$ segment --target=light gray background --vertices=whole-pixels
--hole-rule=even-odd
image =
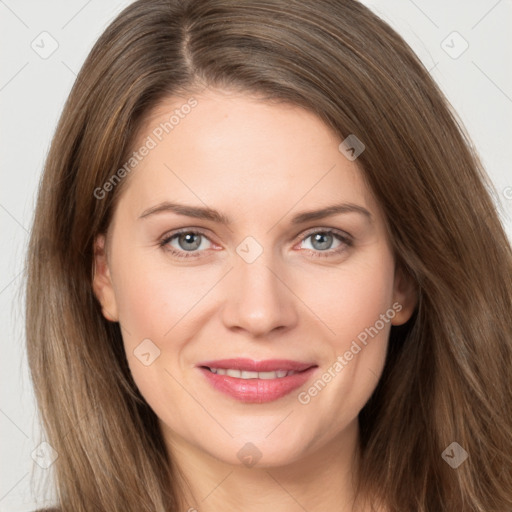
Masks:
[[[43,439],[38,426],[36,410],[27,369],[24,342],[23,286],[24,281],[23,262],[41,170],[58,118],[76,75],[94,42],[117,13],[131,1],[125,0],[44,0],[0,0],[0,99],[1,161],[0,216],[2,249],[0,253],[0,323],[2,331],[1,346],[0,429],[1,435],[0,512],[30,511],[43,504],[34,502],[41,492],[31,490],[31,481],[42,481],[41,491],[45,488],[44,479],[51,475],[51,469],[40,468],[30,456]],[[507,231],[512,239],[512,174],[510,170],[512,136],[512,49],[510,33],[512,14],[512,0],[363,0],[366,4],[404,36],[444,91],[466,127],[495,185]],[[49,57],[43,53],[52,50],[52,44],[59,46]],[[465,40],[469,46],[466,51],[456,58],[463,48]],[[46,30],[50,35],[39,35]],[[451,34],[456,30],[461,37]]]

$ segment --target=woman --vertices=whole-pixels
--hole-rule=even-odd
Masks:
[[[46,165],[36,211],[28,258],[27,335],[29,361],[48,442],[56,452],[55,468],[60,510],[151,511],[189,510],[496,511],[512,510],[512,393],[508,373],[512,363],[511,250],[492,201],[490,184],[479,160],[437,86],[409,47],[391,28],[361,4],[352,1],[270,0],[148,0],[133,2],[105,31],[86,60],[63,112]]]

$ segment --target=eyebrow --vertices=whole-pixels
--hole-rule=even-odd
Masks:
[[[144,211],[139,217],[139,219],[144,219],[156,214],[170,212],[184,216],[213,221],[224,225],[228,225],[232,224],[231,219],[220,212],[211,208],[186,205],[165,201]],[[318,220],[331,216],[339,214],[352,213],[357,213],[361,214],[371,221],[372,217],[371,213],[364,207],[351,203],[341,203],[332,205],[319,209],[300,212],[291,219],[291,224],[295,225],[305,223],[309,221]]]

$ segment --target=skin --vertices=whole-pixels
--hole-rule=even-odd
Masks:
[[[107,234],[97,236],[94,289],[107,319],[121,323],[127,358],[136,384],[159,419],[168,450],[190,484],[183,493],[183,510],[267,511],[270,503],[274,512],[287,511],[353,510],[353,472],[357,464],[358,414],[376,387],[383,368],[391,325],[400,325],[411,317],[416,301],[412,285],[397,272],[382,212],[364,180],[356,160],[351,162],[338,149],[341,139],[313,114],[297,106],[266,103],[249,94],[208,89],[195,97],[198,104],[138,165],[128,178]],[[255,360],[282,358],[317,363],[316,375],[303,387],[271,403],[242,403],[213,389],[196,367],[200,361],[244,356]],[[296,396],[329,369],[366,327],[372,326],[397,301],[402,308],[308,404],[301,404]],[[199,257],[177,258],[158,243],[179,228],[200,228],[205,235],[195,253]],[[165,201],[216,209],[233,220],[229,226],[168,211],[139,218],[143,212]],[[354,211],[294,225],[290,219],[299,212],[319,209],[337,203],[351,203],[366,209],[372,218]],[[167,98],[148,117],[139,132],[137,147],[188,98]],[[326,248],[314,242],[311,232],[332,229],[351,235],[351,246],[334,237]],[[235,251],[247,236],[253,237],[264,251],[250,264]],[[149,339],[161,352],[147,367],[133,353],[143,339]],[[244,464],[236,454],[250,441],[262,455],[252,468]],[[166,245],[186,254],[187,242],[176,237]]]

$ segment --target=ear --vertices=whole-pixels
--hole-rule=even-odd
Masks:
[[[412,277],[404,271],[400,266],[395,269],[395,274],[393,292],[393,304],[397,304],[395,309],[396,313],[394,317],[391,321],[392,325],[401,325],[407,322],[411,317],[416,307],[418,299],[416,285]]]
[[[107,320],[114,322],[118,322],[118,312],[117,305],[111,279],[110,270],[108,266],[106,247],[106,238],[104,234],[99,234],[94,241],[94,263],[93,290],[95,295],[102,307],[102,313]]]

